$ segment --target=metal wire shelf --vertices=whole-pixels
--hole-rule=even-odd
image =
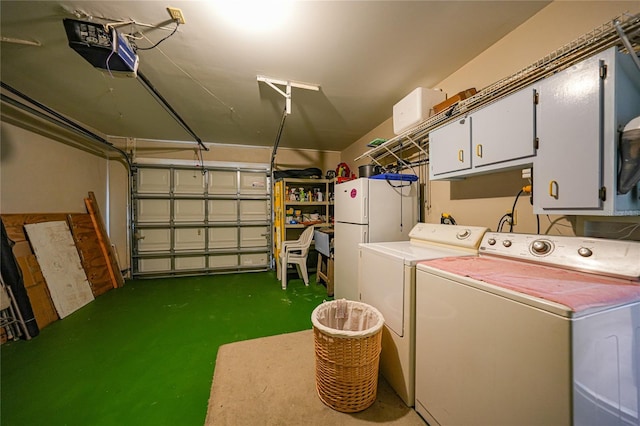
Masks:
[[[397,159],[399,165],[405,164],[402,154],[420,152],[428,158],[428,133],[451,121],[459,118],[527,86],[543,79],[613,46],[617,46],[622,50],[632,48],[636,53],[640,47],[640,14],[621,16],[598,27],[570,42],[519,71],[492,84],[479,91],[474,95],[455,104],[448,109],[430,117],[408,130],[367,151],[354,160],[359,161],[367,157],[373,162],[382,166]]]

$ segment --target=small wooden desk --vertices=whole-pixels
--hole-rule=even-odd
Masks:
[[[333,229],[323,229],[321,230],[316,230],[314,237],[316,241],[315,246],[316,250],[318,253],[318,259],[316,275],[316,282],[319,283],[323,281],[327,288],[327,296],[334,296],[334,273],[333,240]]]
[[[327,296],[334,296],[334,284],[333,280],[334,270],[334,263],[333,254],[327,258],[322,254],[318,252],[318,262],[316,276],[316,282],[320,283],[322,279],[326,285],[327,289]]]

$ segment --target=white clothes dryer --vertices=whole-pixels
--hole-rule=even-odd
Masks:
[[[359,292],[361,301],[377,308],[384,315],[385,323],[382,333],[382,350],[380,360],[380,372],[404,402],[410,407],[414,407],[415,372],[415,272],[417,263],[424,260],[455,256],[475,256],[480,242],[487,228],[481,227],[419,223],[409,233],[410,240],[378,243],[360,243],[359,248]]]

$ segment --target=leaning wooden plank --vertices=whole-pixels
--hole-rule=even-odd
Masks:
[[[65,221],[58,221],[24,225],[27,233],[48,286],[55,307],[61,319],[65,317],[94,300],[86,275],[81,265],[79,257],[69,229]]]
[[[23,226],[26,224],[66,220],[66,213],[29,213],[27,214],[2,214],[1,216],[7,232],[9,239],[15,242],[26,241],[26,237],[24,233]]]
[[[108,251],[106,243],[104,239],[104,234],[100,231],[99,220],[96,215],[94,205],[91,199],[87,198],[84,201],[91,218],[94,227],[98,238],[98,241],[101,252],[106,259],[109,257]],[[117,278],[113,267],[110,261],[107,260],[106,265],[107,270],[110,280],[111,284],[113,288],[117,288],[119,286]]]
[[[89,214],[69,214],[68,220],[75,243],[79,253],[83,268],[84,268],[94,296],[96,297],[101,295],[113,288],[107,265],[108,260],[104,255],[100,246],[97,233],[94,227],[92,219]]]
[[[111,246],[97,201],[93,192],[89,192],[89,198],[85,198],[85,204],[91,217],[99,239],[101,249],[108,260],[107,265],[108,271],[113,283],[113,288],[122,287],[124,284],[124,279],[118,265],[116,257]]]

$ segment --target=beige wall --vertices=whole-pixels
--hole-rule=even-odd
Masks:
[[[539,59],[618,16],[627,12],[633,14],[640,13],[640,1],[555,1],[501,40],[447,78],[435,85],[451,95],[471,87],[481,89],[530,65]],[[451,214],[458,223],[488,227],[495,230],[502,215],[511,210],[516,194],[528,181],[521,178],[521,171],[499,173],[453,182],[427,182],[425,167],[421,178],[427,198],[424,208],[426,222],[438,223],[443,212]],[[366,144],[376,137],[389,138],[394,137],[391,117],[342,152],[341,160],[356,167],[369,161],[363,160],[357,163],[353,160],[368,150]],[[540,232],[545,233],[570,235],[583,233],[581,229],[574,230],[576,222],[583,223],[583,218],[548,216],[540,216]],[[515,232],[535,233],[537,228],[536,218],[528,199],[521,197],[518,202]]]
[[[0,213],[87,213],[84,201],[90,191],[95,194],[102,215],[106,223],[111,242],[117,248],[121,268],[128,268],[127,198],[126,188],[123,196],[118,189],[119,197],[113,198],[107,181],[115,179],[118,187],[127,188],[128,173],[126,167],[113,161],[109,161],[106,154],[98,147],[93,147],[71,135],[49,124],[27,119],[23,116],[17,122],[15,114],[10,117],[4,115],[0,128]]]
[[[84,201],[89,191],[93,191],[103,207],[106,196],[107,162],[106,158],[51,139],[45,136],[23,129],[2,121],[0,125],[1,132],[0,159],[0,213],[50,213],[71,212],[86,213]]]

